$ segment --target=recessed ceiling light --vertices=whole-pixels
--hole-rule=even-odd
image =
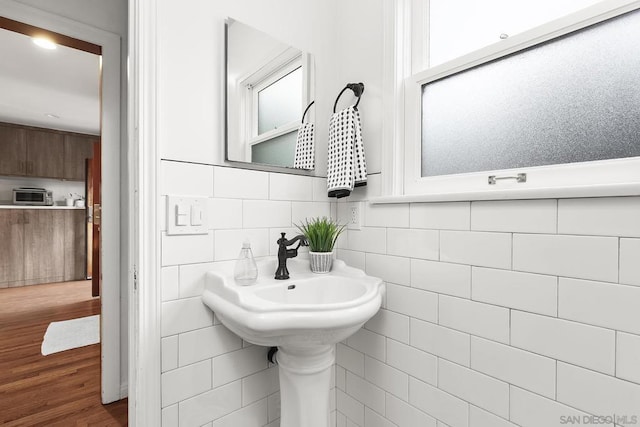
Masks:
[[[48,113],[46,113],[45,116],[51,118],[55,119],[59,119],[60,117],[54,114]]]
[[[45,48],[43,49],[53,50],[57,48],[57,46],[54,42],[49,39],[41,37],[34,37],[33,39],[33,43],[40,47]]]

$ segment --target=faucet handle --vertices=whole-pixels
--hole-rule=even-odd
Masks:
[[[285,236],[286,234],[285,232],[281,232],[281,238],[278,239],[276,243],[279,245],[286,245],[287,240]]]

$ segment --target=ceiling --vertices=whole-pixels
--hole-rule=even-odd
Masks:
[[[0,97],[0,121],[98,135],[100,131],[100,56],[64,46],[58,45],[55,50],[47,50],[35,45],[30,37],[0,28]]]

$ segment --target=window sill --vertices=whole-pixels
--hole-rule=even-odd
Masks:
[[[503,200],[518,199],[540,199],[573,198],[609,197],[630,196],[640,196],[640,181],[631,183],[561,187],[515,189],[496,189],[484,191],[455,192],[424,194],[417,194],[390,196],[384,196],[373,198],[368,202],[372,204],[423,203],[438,202]]]

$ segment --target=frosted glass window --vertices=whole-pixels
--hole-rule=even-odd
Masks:
[[[295,154],[295,150],[297,135],[297,130],[296,130],[254,145],[251,146],[252,155],[251,162],[287,167],[293,167]]]
[[[434,176],[640,156],[640,29],[640,11],[634,11],[528,49],[424,85],[422,91],[422,176]]]
[[[262,90],[258,93],[258,135],[277,128],[282,125],[301,119],[302,91],[302,67],[300,67],[276,81]]]
[[[430,43],[429,54],[429,65],[434,66],[500,41],[503,34],[512,36],[600,2],[602,0],[547,0],[525,1],[503,0],[429,0],[429,39]]]

